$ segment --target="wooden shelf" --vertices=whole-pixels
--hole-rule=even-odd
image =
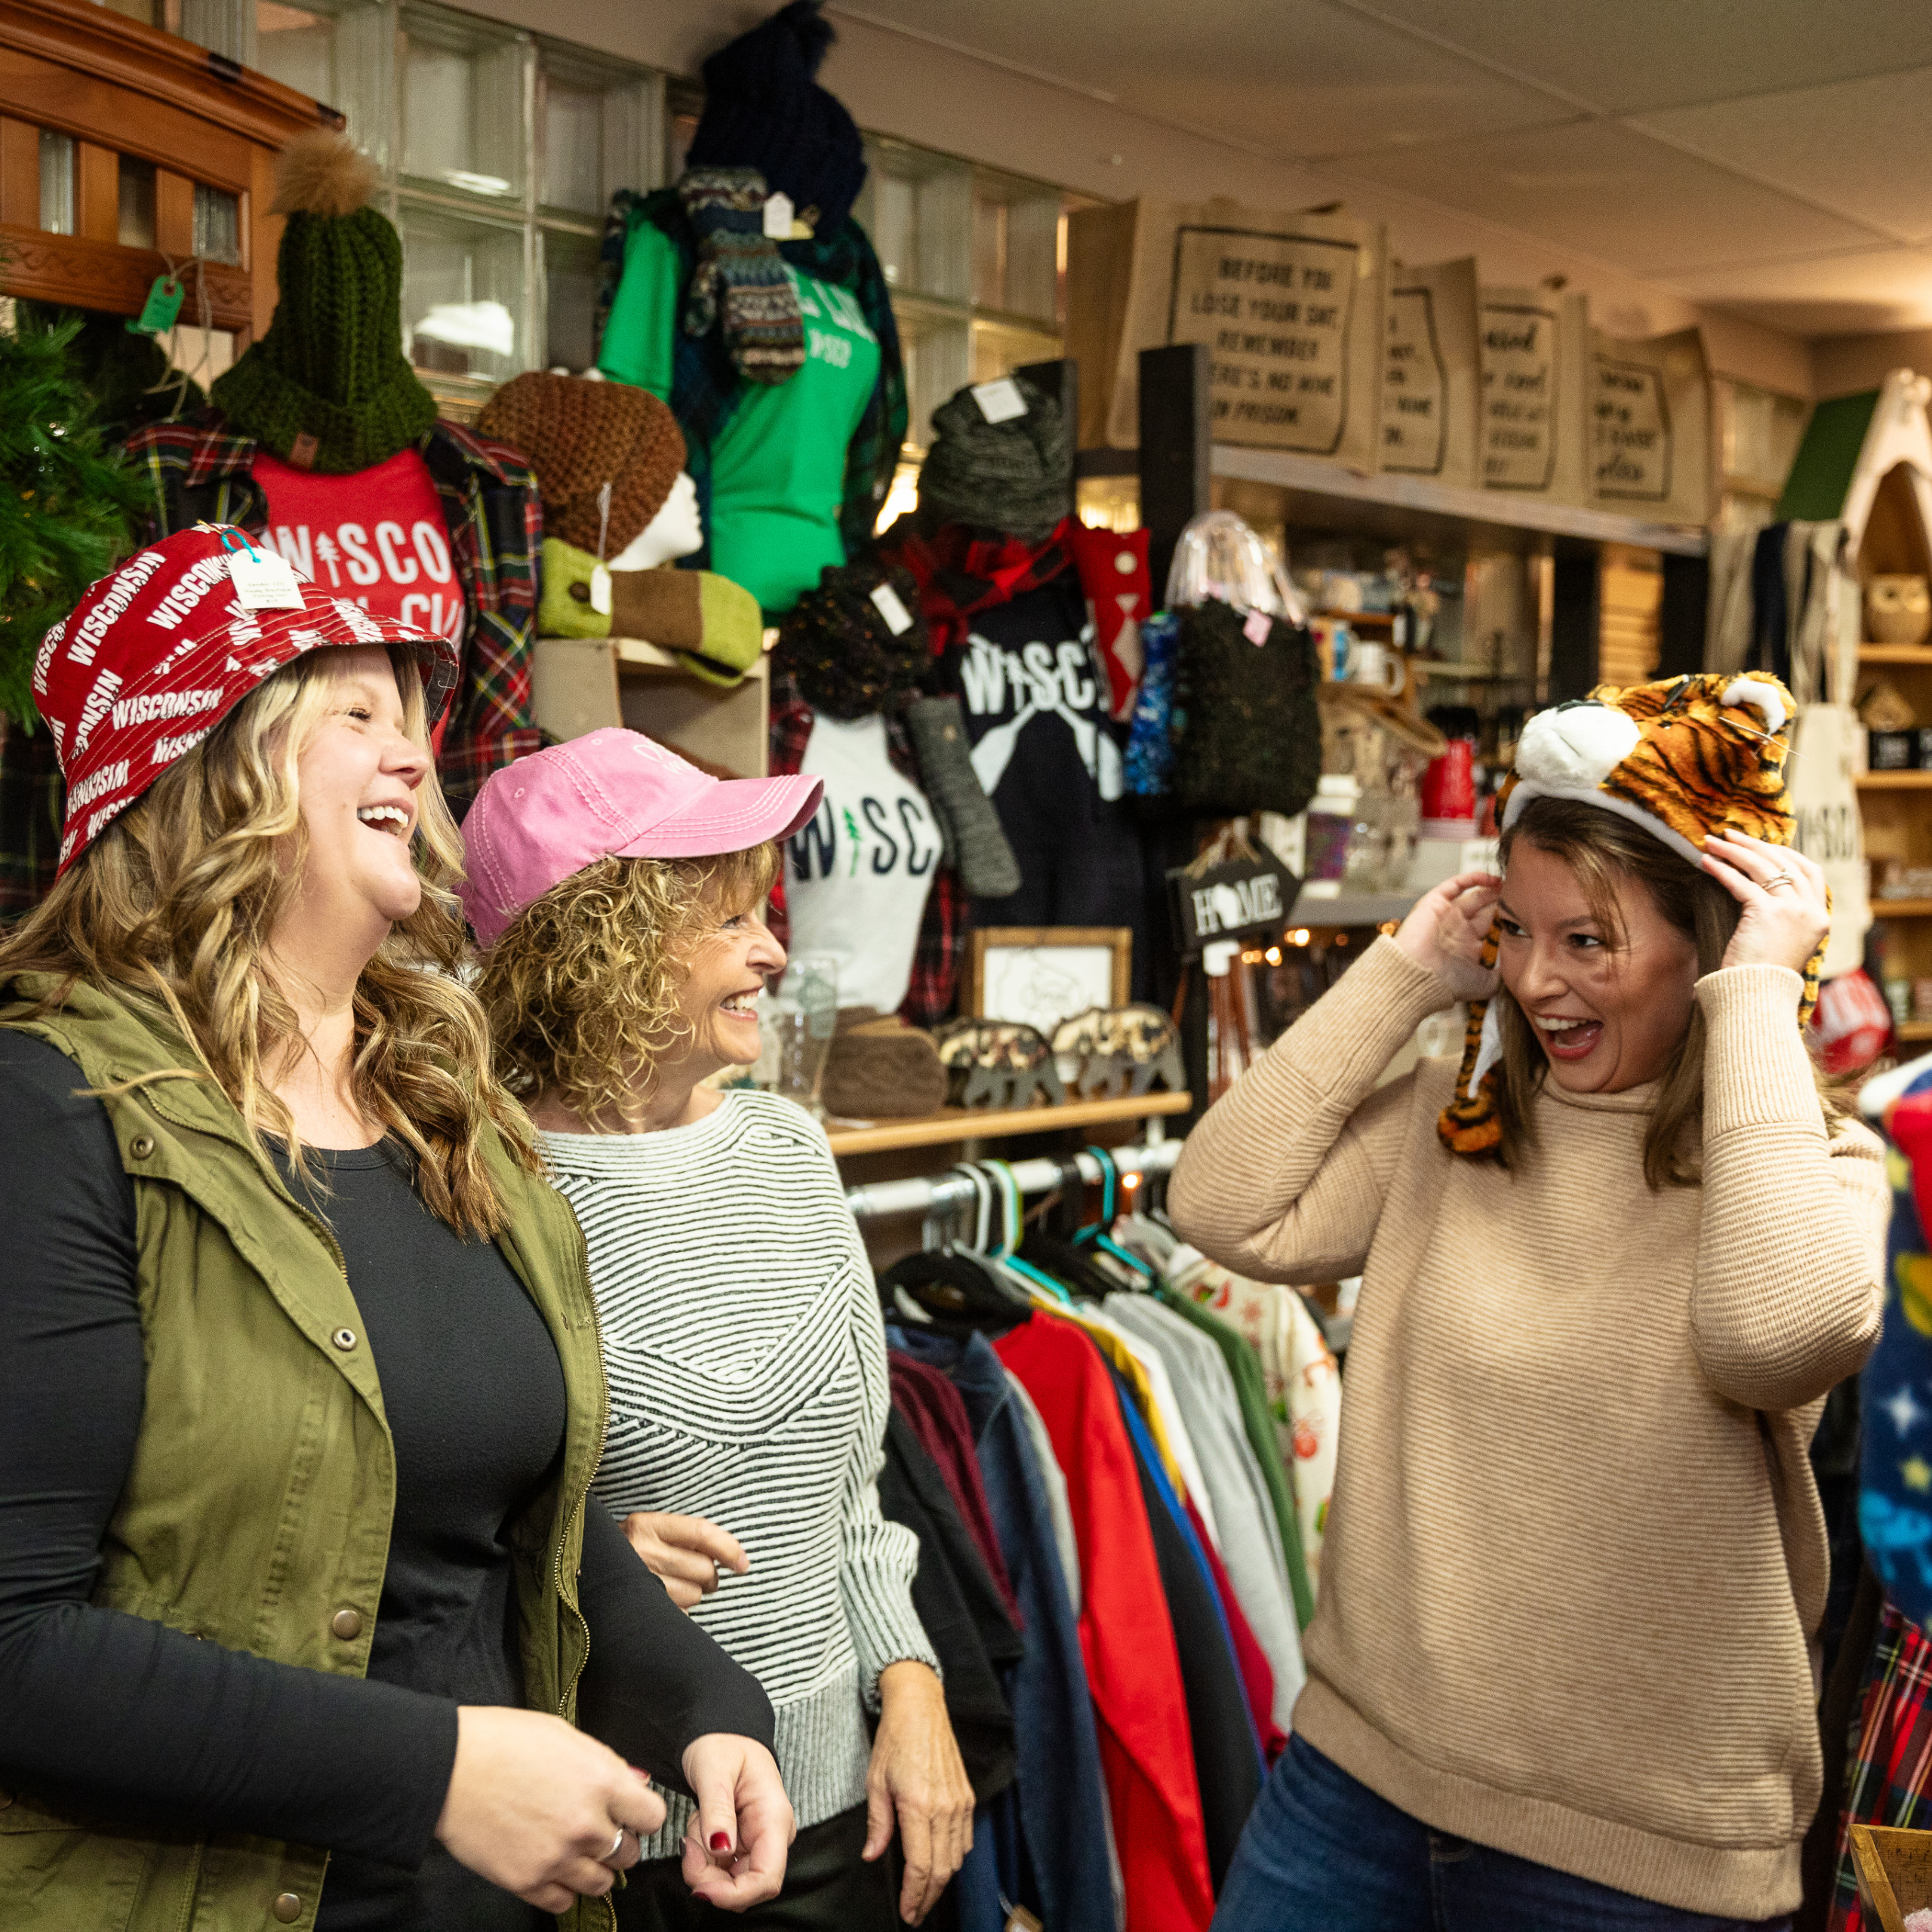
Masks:
[[[1395,613],[1334,609],[1324,609],[1309,612],[1309,618],[1345,622],[1352,624],[1364,623],[1393,626]]]
[[[1932,1019],[1924,1020],[1915,1019],[1898,1023],[1895,1029],[1897,1037],[1903,1041],[1932,1039]]]
[[[1193,1106],[1190,1094],[1162,1091],[1141,1096],[1011,1109],[946,1108],[936,1114],[867,1124],[827,1122],[828,1137],[835,1157],[1012,1136],[1028,1135],[1183,1113]]]
[[[1300,495],[1379,512],[1380,522],[1454,523],[1472,533],[1492,531],[1516,537],[1555,536],[1690,555],[1707,554],[1709,536],[1702,528],[1657,523],[1624,515],[1519,497],[1504,491],[1452,487],[1420,477],[1384,472],[1364,475],[1326,460],[1284,451],[1216,444],[1211,449],[1211,472],[1218,477],[1272,485]],[[1299,506],[1289,521],[1323,527],[1318,508],[1307,516]]]
[[[1404,918],[1421,895],[1411,893],[1347,894],[1323,897],[1310,897],[1305,886],[1299,894],[1285,923],[1287,926],[1335,929],[1380,924]]]
[[[1932,666],[1932,646],[1863,643],[1859,648],[1857,655],[1860,663]]]
[[[1869,901],[1873,919],[1887,918],[1932,917],[1932,899],[1885,899],[1875,897]]]
[[[1537,675],[1534,669],[1516,671],[1432,660],[1414,659],[1411,660],[1416,674],[1421,678],[1462,682],[1491,681],[1534,683]]]
[[[1860,789],[1897,789],[1932,788],[1932,770],[1907,770],[1859,774],[1855,782]]]

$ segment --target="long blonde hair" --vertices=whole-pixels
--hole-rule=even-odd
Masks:
[[[526,907],[482,955],[475,983],[507,1084],[520,1096],[558,1097],[593,1131],[635,1118],[638,1110],[636,1088],[691,1032],[681,1005],[694,947],[703,941],[707,919],[741,914],[762,905],[777,874],[777,848],[768,844],[713,857],[670,860],[605,857],[571,875]]]
[[[1562,860],[1574,873],[1607,940],[1623,943],[1617,890],[1626,881],[1647,892],[1663,919],[1695,944],[1698,975],[1718,971],[1740,917],[1741,905],[1721,884],[1641,828],[1591,803],[1544,797],[1531,799],[1500,843],[1504,867],[1515,844],[1524,841]],[[1694,1001],[1686,1032],[1661,1081],[1644,1137],[1644,1166],[1649,1187],[1697,1185],[1700,1180],[1706,1030],[1701,1005]],[[1535,1143],[1534,1100],[1548,1072],[1549,1060],[1514,998],[1500,986],[1495,994],[1503,1055],[1497,1097],[1503,1164],[1519,1167]],[[1846,1098],[1813,1062],[1827,1131],[1850,1113]]]
[[[60,982],[36,1011],[57,1011],[78,981],[111,990],[154,1024],[171,1018],[200,1065],[189,1075],[214,1081],[235,1105],[257,1156],[266,1163],[265,1133],[281,1137],[300,1172],[303,1152],[291,1115],[265,1075],[303,1048],[297,1017],[265,962],[271,934],[300,887],[309,844],[300,808],[298,761],[325,713],[338,670],[334,650],[312,651],[263,682],[111,824],[36,909],[0,940],[0,988],[23,973],[52,974]],[[506,1205],[484,1158],[483,1142],[494,1129],[522,1167],[540,1170],[528,1119],[493,1077],[489,1034],[477,1001],[457,979],[465,935],[451,882],[460,872],[461,842],[432,769],[417,793],[422,897],[417,911],[397,924],[361,972],[355,994],[351,1097],[364,1117],[381,1124],[414,1156],[417,1189],[429,1211],[461,1232],[490,1237],[506,1226]],[[428,737],[421,681],[409,650],[391,648],[408,737],[426,750]]]

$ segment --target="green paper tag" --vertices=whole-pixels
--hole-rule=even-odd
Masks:
[[[179,283],[169,275],[158,275],[149,288],[140,317],[128,321],[127,331],[152,336],[173,327],[183,304],[183,292]]]

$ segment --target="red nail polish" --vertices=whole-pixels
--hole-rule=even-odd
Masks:
[[[710,1848],[715,1852],[728,1850],[731,1847],[731,1841],[729,1835],[721,1831],[713,1833],[710,1839]]]

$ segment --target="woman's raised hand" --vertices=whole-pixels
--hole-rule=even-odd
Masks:
[[[1475,871],[1460,874],[1432,889],[1417,902],[1394,936],[1395,944],[1416,961],[1436,973],[1458,1001],[1486,1000],[1495,993],[1500,979],[1494,966],[1484,967],[1480,957],[1500,891],[1501,878],[1487,872]]]
[[[1783,965],[1802,974],[1813,953],[1829,932],[1830,921],[1823,872],[1817,863],[1788,847],[1780,846],[1731,830],[1707,839],[1701,866],[1740,901],[1741,917],[1720,963],[1724,968],[1760,962]]]
[[[660,1579],[675,1603],[687,1612],[718,1587],[719,1567],[743,1574],[749,1571],[749,1560],[744,1549],[729,1533],[702,1517],[638,1511],[625,1518],[622,1527],[626,1537],[648,1567]]]
[[[604,1745],[553,1715],[504,1707],[460,1706],[457,1752],[436,1837],[457,1860],[495,1884],[545,1912],[565,1912],[578,1896],[601,1895],[611,1889],[614,1872],[636,1863],[640,1841],[663,1825],[666,1806],[647,1779]]]

